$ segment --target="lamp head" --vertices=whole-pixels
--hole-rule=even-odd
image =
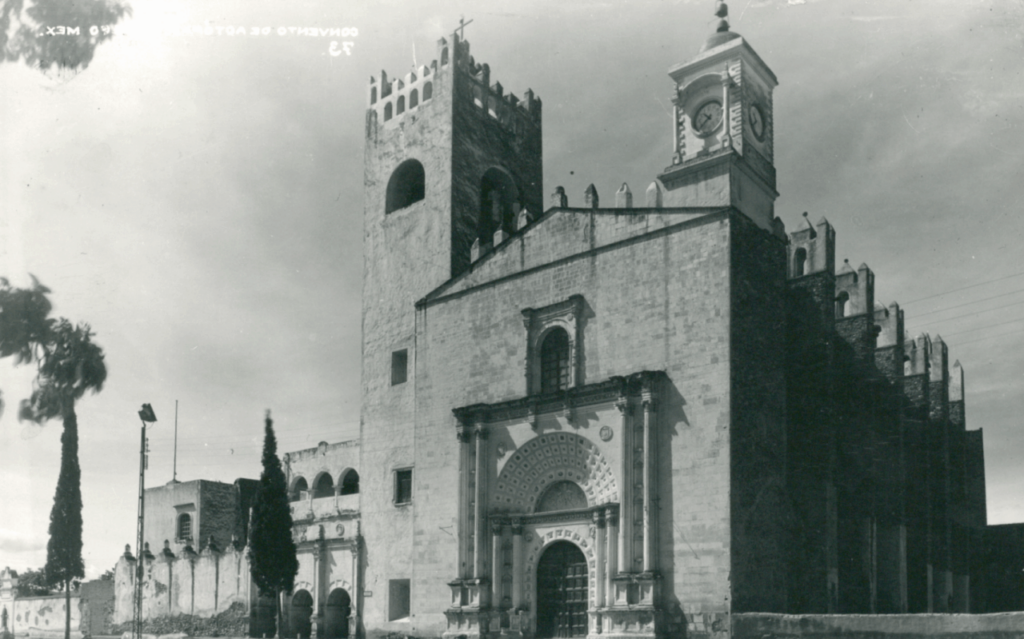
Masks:
[[[138,413],[140,418],[143,422],[152,423],[157,421],[155,414],[150,404],[146,403],[147,404],[143,404],[141,409]]]

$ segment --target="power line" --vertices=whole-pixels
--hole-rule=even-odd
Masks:
[[[963,318],[976,316],[990,311],[999,310],[1013,306],[1024,304],[1024,300],[1005,305],[962,315],[949,318],[943,318],[916,325],[919,326],[925,326],[941,322],[952,321]]]
[[[1024,275],[1024,272],[1013,274],[973,284],[959,288],[946,291],[932,295],[904,302],[904,305],[914,303],[960,291],[965,290],[1019,276]]]
[[[1016,318],[1008,321],[990,325],[947,334],[947,336],[951,336],[956,335],[973,332],[980,330],[984,330],[1009,324],[1016,322],[1024,321],[1024,318]]]
[[[978,338],[964,342],[957,343],[958,348],[959,347],[992,338],[1008,336],[1024,333],[1024,329],[1020,329],[1018,330],[996,334]]]
[[[1024,289],[1019,289],[1017,290],[968,302],[952,306],[942,308],[927,312],[913,315],[916,317],[923,317],[929,315],[976,304],[983,302],[1008,296],[1019,293],[1024,292]]]

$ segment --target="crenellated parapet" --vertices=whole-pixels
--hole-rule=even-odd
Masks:
[[[789,235],[788,260],[789,278],[794,278],[815,273],[825,272],[833,273],[835,265],[835,231],[826,218],[822,217],[815,226],[810,224],[806,211],[797,229]]]
[[[874,274],[867,265],[862,263],[855,271],[850,265],[848,260],[844,260],[844,264],[836,278],[836,318],[840,318],[866,314],[874,311]]]
[[[442,88],[438,84],[458,74],[467,90],[460,97],[476,107],[481,114],[518,133],[524,132],[526,127],[533,127],[539,130],[541,118],[541,100],[528,89],[522,99],[510,92],[506,93],[500,82],[491,83],[489,65],[476,62],[470,52],[470,43],[453,34],[452,43],[442,37],[437,43],[437,57],[428,64],[420,66],[400,77],[390,78],[386,71],[381,71],[380,76],[371,76],[368,88],[368,117],[379,123],[401,120],[405,114],[410,113],[429,103]]]
[[[453,40],[455,53],[453,64],[461,79],[465,80],[466,94],[457,97],[470,101],[480,114],[499,122],[503,127],[513,130],[517,134],[523,134],[529,127],[539,130],[541,122],[541,100],[529,88],[521,99],[511,92],[507,93],[499,81],[492,84],[490,68],[487,63],[478,63],[470,53],[470,44],[456,35]]]

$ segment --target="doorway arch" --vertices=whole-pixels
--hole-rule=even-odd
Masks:
[[[290,617],[293,635],[299,639],[310,639],[312,627],[311,620],[313,608],[313,600],[311,594],[305,590],[298,590],[292,597],[290,607]]]
[[[557,541],[543,551],[537,567],[537,627],[536,636],[540,639],[559,637],[585,637],[588,633],[588,570],[586,557],[579,547],[569,541]]]
[[[328,595],[325,611],[325,639],[342,639],[348,637],[348,620],[351,610],[351,600],[349,595],[343,588],[336,588]]]

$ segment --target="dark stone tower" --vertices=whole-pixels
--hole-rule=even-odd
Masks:
[[[475,63],[468,43],[454,35],[437,43],[437,59],[394,80],[385,73],[370,79],[365,140],[362,414],[362,511],[368,561],[392,575],[405,575],[413,562],[414,505],[395,507],[392,488],[415,465],[414,404],[416,394],[415,303],[439,285],[469,270],[471,248],[483,255],[512,232],[523,209],[538,217],[542,204],[541,102],[528,90],[522,100],[491,81],[488,65]],[[366,623],[381,625],[397,613],[383,608],[383,598],[366,601]]]

